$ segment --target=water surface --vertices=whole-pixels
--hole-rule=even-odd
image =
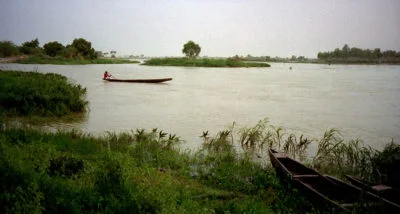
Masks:
[[[264,118],[269,118],[271,125],[284,127],[286,131],[313,137],[320,137],[329,128],[338,128],[347,140],[359,138],[367,144],[379,149],[393,138],[396,142],[400,142],[400,66],[376,65],[332,65],[306,64],[288,64],[272,63],[270,68],[196,68],[174,67],[152,67],[135,64],[109,65],[36,65],[0,64],[0,69],[8,69],[58,73],[64,75],[87,88],[90,111],[86,120],[73,124],[61,124],[61,127],[76,128],[95,134],[102,134],[106,131],[122,132],[143,128],[148,130],[158,128],[170,133],[175,133],[183,138],[185,148],[197,148],[200,144],[202,131],[209,130],[212,135],[228,127],[235,121],[240,126],[252,126]],[[173,77],[172,81],[161,84],[117,83],[100,80],[105,69],[118,78],[160,78]]]

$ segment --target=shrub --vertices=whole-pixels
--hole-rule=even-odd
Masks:
[[[84,168],[84,165],[82,160],[78,160],[72,157],[63,156],[59,156],[59,157],[51,159],[50,161],[50,165],[47,170],[50,176],[60,176],[64,177],[69,178],[79,173],[83,172]]]
[[[78,113],[86,111],[86,107],[88,103],[84,98],[86,94],[86,89],[74,84],[68,82],[67,78],[58,74],[51,74],[53,73],[44,74],[33,72],[7,71],[2,71],[0,74],[0,106],[8,112],[14,112],[18,115],[58,116],[62,116],[74,112]]]
[[[0,41],[0,57],[7,57],[17,55],[19,53],[18,49],[15,44],[10,41]]]

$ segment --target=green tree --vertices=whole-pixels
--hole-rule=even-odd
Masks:
[[[383,56],[382,55],[380,48],[375,48],[373,52],[373,57],[377,59],[379,59]]]
[[[61,55],[65,57],[65,58],[69,58],[71,59],[78,55],[78,53],[77,49],[71,46],[72,45],[67,45],[66,48],[65,48],[61,51]]]
[[[32,54],[37,54],[41,52],[41,50],[39,46],[39,42],[37,37],[36,39],[30,41],[24,42],[21,46],[20,51],[25,54],[31,55]]]
[[[117,51],[112,51],[114,50],[110,51],[111,57],[114,58],[115,58],[116,52]]]
[[[75,48],[80,56],[84,58],[93,59],[97,58],[96,52],[95,51],[93,47],[92,49],[91,42],[88,41],[82,38],[78,38],[80,39],[74,39],[72,45],[71,43],[71,47]]]
[[[344,58],[348,58],[350,50],[351,50],[349,46],[346,44],[345,44],[342,49],[342,57]]]
[[[350,57],[361,57],[362,55],[362,50],[359,48],[354,47],[352,48],[351,48],[349,53]]]
[[[44,45],[43,47],[46,54],[50,56],[54,56],[53,57],[61,53],[61,52],[64,48],[64,46],[56,41],[52,42],[50,42]]]
[[[396,57],[396,52],[392,50],[387,50],[388,51],[384,51],[382,54],[384,58]]]
[[[28,42],[28,41],[23,43],[22,46],[32,48],[39,48],[39,42],[37,37],[36,39],[32,40]]]
[[[190,58],[197,57],[199,54],[201,50],[201,47],[197,44],[192,41],[188,41],[184,46],[182,51],[186,56]]]
[[[15,44],[10,41],[0,41],[0,57],[7,57],[12,56],[18,54],[18,50]]]
[[[337,57],[337,58],[342,56],[342,53],[340,49],[338,48],[336,48],[333,52],[333,57]]]

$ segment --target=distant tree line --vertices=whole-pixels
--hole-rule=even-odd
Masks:
[[[72,43],[65,46],[58,42],[57,41],[49,42],[40,47],[38,38],[22,43],[21,46],[16,46],[13,42],[9,41],[0,41],[0,57],[8,57],[22,55],[46,55],[52,57],[63,57],[71,59],[97,59],[98,55],[94,48],[93,49],[90,42],[82,38],[73,39]]]
[[[243,56],[235,55],[229,58],[231,59],[241,61],[254,61],[263,62],[261,61],[270,62],[310,62],[310,60],[304,56],[297,56],[293,55],[291,58],[287,58],[275,57],[273,58],[269,56],[253,56],[249,54],[247,56]]]
[[[387,50],[382,52],[379,47],[372,50],[370,49],[362,49],[354,47],[349,47],[346,43],[341,49],[337,48],[330,52],[319,52],[317,56],[319,60],[324,60],[330,62],[344,62],[355,63],[359,62],[364,63],[362,62],[379,63],[400,63],[400,53],[393,50]]]

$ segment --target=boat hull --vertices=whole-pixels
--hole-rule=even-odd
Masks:
[[[362,189],[366,190],[379,196],[393,203],[400,209],[400,190],[398,189],[392,188],[392,187],[380,184],[373,184],[356,177],[348,175],[345,175],[346,179],[352,184]]]
[[[301,193],[309,199],[316,206],[324,208],[328,208],[338,210],[342,210],[353,209],[354,206],[360,206],[360,200],[365,201],[365,206],[378,212],[382,211],[399,212],[398,207],[372,193],[364,191],[362,189],[350,184],[344,182],[334,177],[322,175],[315,170],[305,166],[295,160],[290,158],[285,155],[274,150],[270,149],[269,152],[271,162],[279,176],[285,178],[285,182],[289,182],[294,188],[299,189]]]
[[[116,79],[112,78],[114,79],[103,79],[103,80],[111,82],[119,82],[136,83],[160,83],[173,80],[172,79],[172,78],[153,79]]]

